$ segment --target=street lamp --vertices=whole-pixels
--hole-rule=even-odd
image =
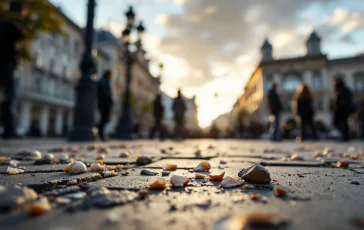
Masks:
[[[124,44],[126,65],[126,85],[123,103],[122,109],[122,113],[120,119],[118,130],[119,136],[120,139],[124,139],[128,140],[132,139],[133,127],[132,119],[131,117],[130,86],[132,75],[132,70],[134,58],[129,50],[130,42],[130,34],[134,28],[135,16],[132,6],[130,6],[128,11],[125,14],[127,18],[127,25],[122,34],[122,39]],[[145,29],[141,21],[140,24],[136,27],[138,34],[138,40],[136,44],[138,51],[141,49],[143,34]]]
[[[93,131],[94,121],[94,108],[96,96],[95,78],[94,75],[96,72],[96,67],[94,61],[92,52],[93,46],[94,28],[93,28],[95,12],[96,0],[88,0],[87,17],[87,23],[85,32],[84,37],[85,48],[82,59],[80,65],[81,77],[76,87],[76,100],[74,112],[73,130],[69,133],[68,140],[71,141],[93,141],[96,139],[95,135]]]

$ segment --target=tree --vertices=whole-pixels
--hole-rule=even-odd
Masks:
[[[28,12],[24,19],[14,14],[9,11],[9,7],[10,3],[15,0],[1,0],[0,3],[0,10],[1,20],[11,20],[16,22],[23,27],[24,32],[27,39],[19,45],[20,59],[28,61],[32,60],[31,49],[31,41],[36,38],[36,37],[39,32],[48,33],[62,33],[62,28],[63,20],[60,14],[58,13],[56,8],[47,0],[17,0],[15,1],[21,2]]]

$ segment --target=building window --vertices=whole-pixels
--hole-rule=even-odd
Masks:
[[[364,73],[358,73],[354,75],[354,88],[355,92],[364,92]]]
[[[54,72],[54,66],[55,62],[54,64],[54,59],[51,59],[50,63],[50,67],[49,72],[52,73]]]
[[[295,92],[299,86],[300,86],[301,82],[300,78],[296,75],[294,74],[290,74],[284,79],[282,88],[284,92]]]
[[[265,80],[264,84],[265,90],[265,91],[269,91],[272,87],[273,82],[272,77],[267,77]]]
[[[321,89],[322,87],[322,78],[320,74],[318,73],[317,73],[313,75],[313,88],[316,89]]]
[[[74,43],[74,49],[77,54],[79,51],[79,44],[78,40],[75,40]]]

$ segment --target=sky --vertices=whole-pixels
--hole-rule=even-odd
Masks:
[[[254,69],[258,65],[260,48],[265,38],[269,38],[273,46],[275,58],[298,56],[305,54],[305,40],[314,28],[322,38],[322,51],[331,58],[355,55],[364,51],[364,2],[359,0],[226,0],[96,0],[97,4],[96,13],[96,27],[110,30],[114,35],[119,36],[125,24],[125,18],[124,13],[130,4],[134,6],[137,20],[143,20],[147,30],[144,39],[144,45],[148,55],[152,60],[151,71],[154,76],[159,76],[157,65],[163,61],[165,68],[163,72],[161,89],[170,96],[176,96],[176,89],[181,87],[184,94],[189,97],[196,95],[197,99],[199,124],[203,127],[207,126],[219,115],[230,111],[237,98],[242,94],[245,85]],[[86,22],[86,0],[50,0],[56,5],[61,6],[65,13],[79,25],[83,27]]]

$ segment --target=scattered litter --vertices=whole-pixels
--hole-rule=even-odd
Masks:
[[[225,173],[224,171],[223,173],[222,173],[218,175],[207,175],[209,176],[209,180],[214,181],[222,181],[224,177]]]
[[[202,174],[200,174],[196,173],[195,175],[195,179],[203,179],[206,177]]]
[[[42,157],[42,156],[41,152],[37,150],[33,150],[30,154],[31,158],[34,159],[41,159]]]
[[[240,186],[244,184],[246,182],[243,180],[237,180],[233,178],[229,177],[225,177],[220,184],[221,187],[227,188]]]
[[[11,160],[11,158],[1,157],[0,158],[0,165],[5,164],[9,164],[9,163]]]
[[[77,161],[70,163],[64,168],[64,172],[67,172],[73,174],[78,174],[85,173],[87,171],[87,167],[86,166],[83,162]]]
[[[164,189],[166,184],[166,180],[162,178],[156,177],[151,181],[151,183],[149,185],[149,189]]]
[[[53,156],[55,155],[51,153],[48,153],[44,155],[43,158],[43,159],[47,159],[52,160],[56,157]]]
[[[294,161],[304,161],[304,158],[300,156],[296,155],[298,154],[294,154],[291,156],[291,160]]]
[[[288,192],[288,191],[280,186],[275,185],[274,188],[274,192],[275,196],[279,197],[286,196]]]
[[[184,187],[191,181],[187,178],[182,176],[174,175],[173,175],[170,180],[170,182],[172,186],[172,187],[176,188],[183,187]]]
[[[100,153],[96,154],[95,160],[96,159],[97,160],[101,160],[105,159],[105,154],[101,153]]]
[[[168,164],[164,166],[163,169],[164,170],[166,170],[173,171],[177,169],[177,165],[173,164]]]
[[[315,152],[313,155],[313,157],[317,158],[322,156],[321,152]]]
[[[9,175],[13,175],[24,174],[24,170],[22,169],[15,168],[9,167],[7,168],[7,172]]]
[[[249,182],[261,184],[268,183],[271,181],[270,175],[267,169],[262,166],[263,165],[257,164],[255,164],[250,167],[242,170],[241,170],[238,175],[240,177],[246,181]]]
[[[45,197],[43,197],[38,200],[38,201],[33,202],[29,207],[29,211],[28,209],[29,214],[34,216],[39,215],[40,215],[51,210],[51,206],[48,200],[49,199]]]
[[[125,152],[121,152],[119,157],[122,158],[127,158],[131,156],[131,152],[127,151]]]
[[[349,167],[349,161],[345,160],[341,160],[337,162],[337,167],[341,168],[345,168]]]
[[[104,178],[113,177],[118,175],[118,173],[112,170],[113,171],[105,171],[104,174]]]
[[[117,165],[115,166],[108,166],[106,167],[108,171],[113,171],[111,170],[118,171],[122,170],[122,166],[121,165]]]
[[[202,161],[198,166],[196,166],[194,170],[196,171],[194,172],[205,172],[210,170],[211,168],[211,167],[210,163],[206,161]]]
[[[106,170],[106,165],[100,160],[99,160],[96,162],[91,164],[90,169],[91,172],[102,172]]]
[[[147,198],[148,194],[148,190],[140,190],[139,192],[138,190],[138,195],[140,199],[145,199],[146,196]]]

